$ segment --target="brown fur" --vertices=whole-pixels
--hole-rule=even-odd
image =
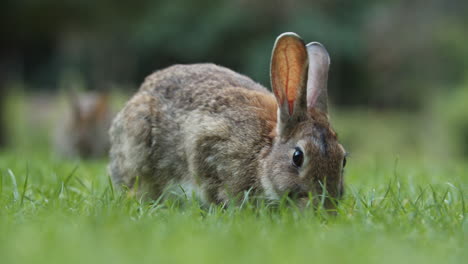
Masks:
[[[263,93],[259,93],[255,91],[246,91],[247,94],[249,94],[249,104],[256,108],[257,116],[258,114],[259,119],[266,121],[266,131],[269,131],[268,135],[264,135],[272,139],[277,135],[276,131],[277,119],[277,103],[273,95],[268,96]]]
[[[288,115],[278,103],[278,99],[268,90],[244,76],[222,67],[211,64],[195,64],[191,65],[176,65],[154,73],[147,78],[137,93],[114,119],[110,132],[111,144],[109,171],[115,184],[138,188],[139,194],[146,194],[153,198],[159,197],[165,189],[178,185],[197,194],[204,202],[225,203],[246,191],[274,199],[289,193],[302,197],[310,191],[314,195],[322,193],[321,184],[326,182],[326,188],[335,198],[342,194],[342,161],[344,152],[328,122],[327,115],[316,109],[301,110],[305,103],[305,81],[301,81],[301,87],[292,87],[302,103],[296,103],[293,116],[285,119]],[[305,162],[300,169],[293,166],[291,158],[297,146],[304,150]],[[296,72],[305,75],[307,65],[300,65]],[[308,79],[300,75],[301,80]],[[139,186],[134,186],[138,180]]]

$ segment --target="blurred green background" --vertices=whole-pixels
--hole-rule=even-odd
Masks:
[[[3,0],[0,6],[0,92],[1,106],[0,141],[4,145],[15,146],[17,136],[32,126],[36,134],[47,131],[58,120],[43,119],[43,112],[54,112],[54,95],[75,87],[87,90],[111,90],[123,94],[117,106],[136,90],[145,77],[153,71],[177,63],[213,62],[240,72],[269,88],[269,60],[274,39],[282,32],[294,31],[307,41],[319,41],[327,47],[332,59],[329,87],[333,123],[351,154],[355,153],[354,158],[374,158],[376,154],[392,159],[407,155],[440,160],[449,159],[466,159],[468,155],[468,61],[468,2],[434,0],[396,1],[292,0],[288,1],[266,0],[249,1],[245,0],[223,1],[206,0],[188,1],[176,0],[152,1],[148,0],[114,1]],[[27,122],[21,126],[14,124],[19,111]],[[21,140],[34,141],[34,135],[29,134]]]

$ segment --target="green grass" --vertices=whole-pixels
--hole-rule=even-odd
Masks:
[[[173,200],[156,203],[141,202],[126,196],[113,189],[106,175],[105,162],[79,162],[61,161],[50,155],[33,155],[12,151],[0,154],[0,261],[4,263],[150,263],[160,262],[221,263],[265,262],[274,263],[324,262],[378,263],[461,263],[468,258],[468,229],[465,200],[468,166],[456,164],[443,168],[425,164],[406,164],[394,160],[384,163],[376,161],[364,165],[351,159],[347,173],[347,194],[339,207],[337,216],[311,210],[299,211],[289,205],[274,209],[263,206],[255,207],[246,202],[243,206],[224,209],[216,207],[202,209],[196,201]]]
[[[197,201],[178,199],[156,202],[142,202],[113,189],[106,172],[106,161],[70,161],[59,159],[48,148],[44,136],[48,133],[37,128],[33,130],[25,124],[13,124],[13,147],[0,153],[0,263],[258,263],[465,263],[468,258],[468,232],[467,209],[468,163],[445,158],[428,160],[417,155],[418,148],[401,139],[412,133],[406,123],[417,124],[397,117],[385,118],[379,116],[366,118],[360,113],[346,116],[342,113],[338,122],[340,134],[346,146],[351,146],[346,173],[346,193],[335,216],[310,209],[301,211],[287,205],[274,208],[263,205],[255,206],[248,202],[239,207],[222,208],[217,207],[201,208]],[[398,126],[406,127],[398,131]]]

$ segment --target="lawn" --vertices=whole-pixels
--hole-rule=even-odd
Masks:
[[[164,201],[142,202],[113,188],[106,173],[106,161],[82,161],[64,160],[54,155],[39,132],[29,134],[16,132],[18,144],[0,152],[0,263],[258,263],[465,263],[468,259],[468,228],[466,198],[468,182],[468,166],[466,162],[447,159],[422,159],[410,150],[400,152],[389,137],[375,140],[381,143],[379,151],[371,152],[371,142],[361,151],[358,143],[351,152],[346,172],[346,193],[335,215],[309,209],[302,211],[286,204],[275,207],[263,205],[255,206],[246,200],[241,206],[222,209],[218,207],[202,208],[197,201],[181,198]],[[342,116],[335,121],[343,125],[338,130],[349,143],[353,145],[353,135],[364,137],[356,131],[362,127]],[[368,126],[377,130],[379,121],[367,122]],[[381,150],[382,146],[388,146],[389,151]],[[16,129],[27,129],[17,124]]]

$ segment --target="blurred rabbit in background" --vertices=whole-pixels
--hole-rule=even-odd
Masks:
[[[109,142],[108,131],[112,118],[112,113],[110,105],[110,95],[106,92],[80,92],[72,91],[67,96],[67,111],[64,118],[57,120],[57,128],[55,142],[56,150],[58,154],[70,158],[82,158],[86,159],[99,158],[103,158],[107,156],[109,148]]]

